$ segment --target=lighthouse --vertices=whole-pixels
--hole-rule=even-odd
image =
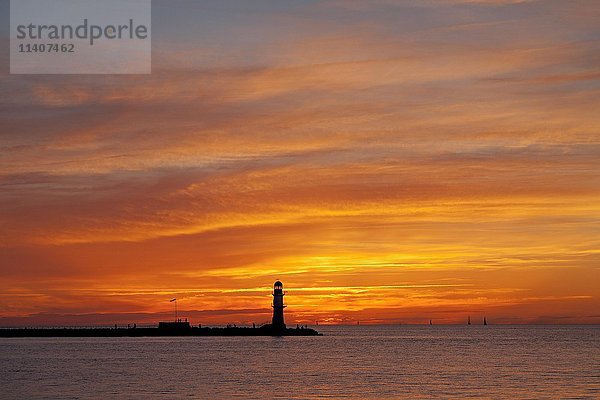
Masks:
[[[283,291],[283,284],[279,281],[274,282],[273,297],[273,311],[272,326],[273,330],[278,331],[282,331],[286,329],[286,326],[284,322],[284,315],[283,311],[286,306],[284,303],[283,298],[285,294]]]

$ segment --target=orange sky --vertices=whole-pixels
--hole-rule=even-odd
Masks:
[[[270,286],[280,278],[288,292],[287,322],[376,323],[455,323],[486,317],[493,323],[600,323],[600,32],[600,7],[596,1],[490,1],[430,0],[418,2],[391,1],[328,0],[265,2],[153,2],[153,73],[149,76],[11,76],[2,62],[0,115],[0,325],[148,323],[170,317],[175,296],[182,314],[198,324],[267,322],[270,317]]]

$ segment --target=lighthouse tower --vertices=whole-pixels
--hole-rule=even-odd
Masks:
[[[283,311],[286,306],[284,303],[283,298],[285,294],[283,291],[283,284],[279,281],[274,282],[273,297],[273,312],[272,325],[273,329],[277,331],[281,331],[285,330],[286,326],[284,322],[284,316]]]

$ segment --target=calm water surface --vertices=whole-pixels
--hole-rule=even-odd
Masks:
[[[121,338],[50,338],[0,339],[0,399],[46,398],[50,399],[147,398],[311,398],[357,398],[362,399],[411,398],[600,398],[600,326],[437,326],[384,326],[318,327],[326,336],[273,338],[269,337]]]

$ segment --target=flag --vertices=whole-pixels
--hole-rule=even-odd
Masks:
[[[175,298],[173,299],[171,299],[170,302],[176,301],[178,299]]]

